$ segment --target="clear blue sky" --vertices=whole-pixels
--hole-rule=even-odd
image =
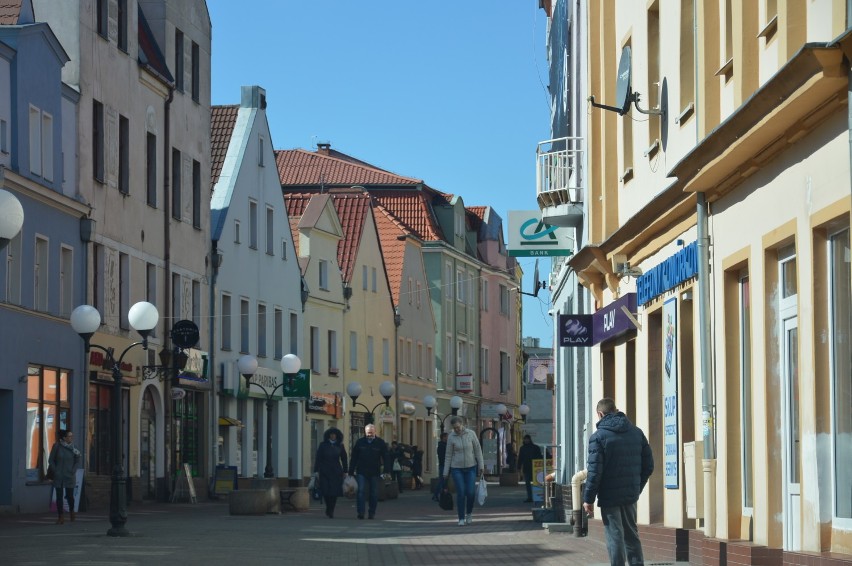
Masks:
[[[275,149],[314,149],[317,142],[330,142],[333,148],[401,175],[422,179],[431,187],[463,197],[466,205],[491,205],[507,224],[509,210],[535,210],[535,144],[549,138],[549,101],[546,91],[548,77],[545,46],[546,16],[533,0],[207,0],[213,27],[212,104],[239,104],[241,85],[257,84],[266,89],[272,139]],[[552,344],[552,326],[548,311],[549,293],[545,288],[537,298],[524,297],[523,335],[539,337],[544,347]],[[523,289],[531,292],[534,258],[519,258],[525,273]],[[546,279],[550,261],[542,259],[540,279]]]

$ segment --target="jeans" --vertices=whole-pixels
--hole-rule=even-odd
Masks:
[[[465,520],[465,514],[471,515],[474,506],[476,482],[476,465],[468,468],[450,468],[456,491],[456,506],[458,513],[459,520]]]
[[[369,515],[374,515],[376,511],[378,499],[378,483],[379,477],[375,475],[371,476],[366,476],[358,473],[356,476],[358,487],[356,502],[357,512],[359,516],[364,516],[365,498],[364,490],[367,486],[369,489]]]
[[[601,516],[605,530],[607,548],[612,566],[623,566],[626,560],[630,566],[644,565],[643,553],[636,523],[637,507],[636,502],[622,506],[610,507],[601,507]]]

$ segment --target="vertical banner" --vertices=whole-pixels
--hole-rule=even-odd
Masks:
[[[673,297],[665,301],[663,308],[663,382],[662,386],[664,415],[663,423],[664,429],[664,484],[666,488],[679,488],[679,451],[678,428],[678,395],[677,391],[678,377],[677,342],[677,298]]]

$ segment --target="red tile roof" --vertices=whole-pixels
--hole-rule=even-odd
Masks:
[[[393,305],[397,306],[400,300],[402,281],[402,276],[406,246],[405,237],[411,233],[383,206],[377,204],[374,208],[374,216],[379,236],[386,275],[390,286]]]
[[[211,183],[214,188],[218,181],[230,142],[239,109],[239,105],[211,106]]]
[[[0,25],[14,25],[18,24],[19,20],[22,2],[21,0],[0,0]]]
[[[301,186],[350,187],[354,185],[371,186],[421,186],[423,181],[393,174],[341,153],[329,151],[329,155],[298,149],[293,150],[277,150],[275,154],[281,184],[287,186]]]
[[[379,190],[370,192],[376,201],[389,211],[404,227],[422,240],[429,241],[444,240],[443,234],[430,205],[431,196],[422,191],[400,190]]]
[[[346,283],[351,283],[357,255],[362,238],[367,215],[372,213],[372,203],[369,194],[362,191],[343,190],[335,189],[330,192],[345,235],[338,243],[338,263],[342,273],[343,279]]]

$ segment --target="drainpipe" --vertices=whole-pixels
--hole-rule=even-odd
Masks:
[[[215,345],[215,322],[211,322],[208,326],[208,373],[210,382],[209,401],[212,417],[210,433],[211,437],[211,456],[209,460],[209,470],[212,477],[214,473],[219,460],[218,455],[218,385],[216,368]],[[210,256],[211,274],[209,289],[209,321],[216,321],[216,287],[218,274],[221,263],[221,256],[218,251],[218,241],[213,239]]]
[[[164,335],[163,343],[170,351],[172,346],[168,330],[169,322],[173,320],[171,278],[170,236],[171,196],[170,177],[171,173],[170,162],[170,109],[174,93],[174,87],[170,85],[168,96],[164,102],[164,143],[163,162],[164,198],[164,248],[163,252],[164,266],[164,287],[165,309],[166,315],[163,319]],[[164,383],[164,398],[166,433],[166,445],[164,449],[165,456],[166,490],[169,497],[172,492],[172,471],[176,471],[174,459],[174,435],[173,410],[171,396],[171,379],[166,379]]]
[[[708,206],[704,192],[697,192],[698,270],[700,371],[701,378],[703,451],[702,463],[704,486],[704,537],[715,538],[715,515],[716,457],[714,403],[714,384],[712,372],[711,351],[710,298],[710,256],[709,252],[710,240],[708,234]]]
[[[393,317],[394,323],[394,341],[395,345],[394,364],[395,368],[394,377],[395,392],[394,431],[398,442],[402,443],[400,423],[400,401],[399,378],[399,369],[398,364],[399,358],[398,343],[399,329],[402,320],[399,309],[399,304],[394,309],[394,313]]]

